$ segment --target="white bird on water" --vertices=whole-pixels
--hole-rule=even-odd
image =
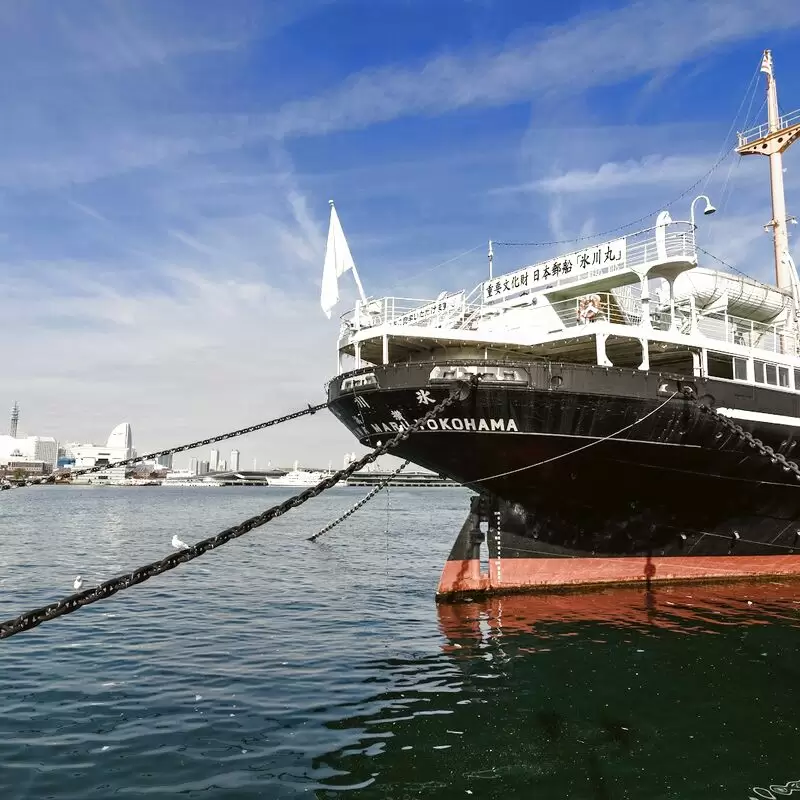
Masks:
[[[178,534],[174,534],[171,541],[172,547],[178,550],[185,549],[189,547],[186,543],[179,539]]]
[[[73,583],[73,587],[76,591],[80,590],[83,584],[82,578],[79,574],[75,579]]]

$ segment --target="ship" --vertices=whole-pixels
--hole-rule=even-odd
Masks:
[[[314,486],[331,474],[330,472],[315,471],[300,469],[297,460],[292,469],[283,475],[268,478],[268,486],[289,487],[309,487]]]
[[[340,320],[338,373],[328,384],[329,408],[362,445],[375,448],[415,422],[462,386],[458,401],[394,447],[391,454],[451,479],[472,491],[468,513],[442,571],[437,596],[443,599],[483,593],[511,593],[597,585],[720,580],[800,574],[800,469],[795,468],[800,420],[800,359],[798,355],[800,284],[789,250],[781,154],[800,137],[800,112],[780,114],[772,54],[766,50],[760,65],[766,83],[768,122],[738,134],[738,155],[766,155],[770,166],[775,285],[700,263],[695,239],[697,202],[706,216],[715,210],[707,194],[693,199],[687,220],[673,219],[668,209],[657,214],[648,227],[502,274],[493,274],[493,243],[488,245],[488,278],[474,287],[425,300],[366,297],[333,203],[322,284],[322,305],[327,314],[338,299],[338,279],[349,271],[355,277],[360,299]]]

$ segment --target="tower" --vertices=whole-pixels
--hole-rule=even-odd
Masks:
[[[240,465],[240,451],[236,449],[232,449],[230,457],[230,469],[235,472],[239,471]]]
[[[219,450],[215,449],[211,449],[210,454],[210,459],[208,463],[210,471],[214,472],[219,469]]]
[[[19,413],[19,407],[17,402],[15,400],[11,411],[10,428],[10,435],[12,438],[16,438],[18,429]]]
[[[783,176],[782,155],[800,136],[800,114],[795,112],[781,116],[773,67],[772,52],[765,49],[759,70],[767,75],[767,97],[768,123],[738,134],[739,145],[735,150],[741,155],[765,155],[769,157],[773,219],[766,226],[772,228],[777,286],[782,289],[796,291],[797,278],[789,250],[787,224],[790,220],[787,216]]]

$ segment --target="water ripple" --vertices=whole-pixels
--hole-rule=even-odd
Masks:
[[[344,511],[361,492],[341,488],[203,559],[68,617],[0,643],[0,798],[200,797],[204,798],[389,797],[747,797],[748,787],[786,782],[799,776],[790,743],[797,735],[793,702],[800,675],[794,664],[800,606],[798,585],[784,582],[727,588],[635,590],[543,597],[515,597],[438,607],[432,602],[436,579],[467,507],[463,490],[392,490],[389,533],[385,502],[378,500],[314,546],[304,538]],[[46,488],[2,493],[0,521],[0,613],[4,618],[70,592],[75,573],[90,584],[169,552],[172,533],[191,542],[284,498],[283,490],[253,489],[215,492]]]

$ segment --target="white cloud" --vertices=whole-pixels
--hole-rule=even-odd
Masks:
[[[577,18],[548,30],[523,30],[502,49],[442,54],[414,67],[382,67],[355,74],[338,87],[313,98],[288,103],[274,116],[250,122],[280,136],[316,135],[339,130],[355,129],[410,115],[433,115],[471,106],[494,106],[529,100],[536,95],[549,92],[571,93],[668,70],[720,47],[776,29],[785,30],[800,24],[800,4],[787,4],[779,0],[727,0],[648,0],[617,9]]]
[[[696,180],[708,171],[710,159],[706,157],[652,155],[639,160],[630,160],[623,162],[606,162],[594,170],[577,169],[546,177],[530,183],[504,188],[498,191],[536,191],[553,194],[574,193],[601,193],[614,192],[622,188],[649,186],[656,184],[670,184],[685,186]]]
[[[318,305],[318,283],[324,243],[319,224],[308,212],[306,201],[289,172],[259,188],[258,212],[248,212],[240,205],[233,216],[208,216],[190,203],[183,205],[183,227],[150,234],[152,241],[131,240],[131,233],[120,232],[120,250],[112,263],[67,257],[1,264],[4,291],[0,295],[0,315],[7,330],[16,331],[15,345],[4,359],[1,405],[20,399],[25,430],[66,440],[104,440],[112,426],[123,420],[131,422],[139,451],[152,450],[255,423],[325,399],[323,384],[336,373],[335,349],[338,325],[325,319]],[[342,452],[359,449],[349,433],[329,413],[322,414],[235,442],[248,466],[256,455],[261,463],[289,464],[296,458],[308,464],[326,465],[330,458],[339,466]],[[159,185],[159,198],[165,208],[178,203],[187,188],[178,181]],[[88,222],[114,234],[114,224],[101,214],[87,214]],[[221,175],[208,170],[206,192],[219,189]],[[197,173],[185,178],[196,192],[202,183]]]

